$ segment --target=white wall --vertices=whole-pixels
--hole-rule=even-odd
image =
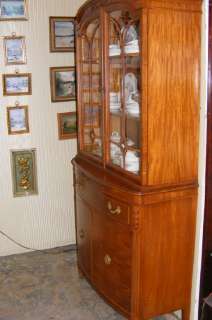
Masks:
[[[67,66],[74,65],[74,55],[70,53],[49,53],[49,16],[75,16],[78,8],[85,1],[81,0],[29,0],[29,21],[0,22],[0,74],[14,72],[17,66],[5,66],[3,52],[3,36],[9,36],[13,32],[26,37],[27,55],[27,64],[19,67],[20,72],[27,72],[32,73],[32,96],[12,97],[2,97],[2,81],[0,81],[0,229],[18,241],[28,246],[38,248],[48,248],[67,244],[75,242],[73,195],[72,180],[72,167],[70,162],[76,152],[76,140],[58,141],[57,120],[57,112],[75,111],[75,102],[51,103],[50,94],[49,66]],[[10,149],[24,149],[37,148],[37,156],[38,186],[39,194],[27,197],[13,198],[12,191],[10,157]],[[29,105],[29,114],[30,134],[10,136],[7,133],[6,107],[15,104],[16,100]],[[0,235],[0,255],[5,255],[23,252],[23,250]]]
[[[204,214],[205,196],[205,173],[206,157],[207,115],[207,87],[208,65],[208,4],[209,0],[204,0],[203,3],[202,35],[201,65],[201,99],[200,122],[200,135],[199,158],[199,192],[198,203],[197,220],[196,239],[195,258],[194,262],[193,283],[192,293],[191,320],[197,320],[198,318],[199,295],[200,277],[201,267],[202,249],[203,227]]]

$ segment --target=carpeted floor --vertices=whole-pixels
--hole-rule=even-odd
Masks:
[[[124,320],[124,318],[115,312],[111,307],[106,304],[90,286],[85,279],[79,277],[76,264],[76,256],[75,251],[68,251],[66,246],[65,248],[51,250],[44,254],[40,252],[36,252],[0,258],[0,320]],[[175,320],[176,318],[170,314],[166,316],[153,319],[155,320]]]

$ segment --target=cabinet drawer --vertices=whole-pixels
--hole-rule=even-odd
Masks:
[[[114,221],[108,217],[102,215],[97,212],[93,216],[93,242],[92,246],[93,250],[93,266],[92,275],[93,281],[98,290],[114,305],[119,307],[123,312],[128,313],[130,310],[131,267],[131,254],[132,252],[131,247],[132,243],[131,234],[129,227]]]
[[[105,194],[103,201],[103,212],[108,216],[109,216],[119,222],[127,224],[130,224],[130,209],[128,205],[127,204],[113,198],[106,195]]]
[[[97,208],[101,207],[103,199],[103,193],[100,186],[98,185],[94,182],[82,172],[78,170],[75,170],[75,189],[78,196],[79,196],[92,206]]]

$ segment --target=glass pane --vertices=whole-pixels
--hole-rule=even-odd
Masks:
[[[83,36],[82,39],[82,60],[84,61],[88,61],[89,59],[89,42],[86,36]]]
[[[110,146],[110,152],[111,162],[115,165],[120,166],[118,167],[123,167],[123,154],[121,149],[120,146],[114,143],[111,143]]]
[[[110,13],[109,40],[108,56],[109,62],[109,98],[110,104],[109,108],[110,116],[110,159],[111,163],[124,169],[134,174],[139,174],[140,170],[141,153],[140,132],[141,128],[140,126],[141,102],[140,55],[139,22],[130,17],[129,12],[119,11]]]
[[[130,172],[136,174],[138,174],[140,170],[140,154],[141,153],[137,152],[131,150],[128,150],[125,155],[125,169]]]
[[[127,117],[126,122],[126,140],[127,148],[130,149],[128,148],[140,149],[141,145],[140,144],[140,121],[139,117],[137,120],[139,121],[135,121],[135,119],[131,117]]]
[[[115,115],[111,115],[110,122],[110,138],[111,142],[114,142],[120,144],[121,142],[121,124],[120,117]]]
[[[102,150],[102,101],[101,86],[102,88],[101,77],[101,67],[99,59],[100,55],[100,35],[99,20],[96,20],[90,24],[87,29],[86,34],[83,39],[83,55],[84,62],[82,66],[82,85],[83,89],[82,92],[83,110],[84,130],[84,143],[83,150],[94,155],[101,158],[103,153]],[[84,52],[86,50],[88,52]]]

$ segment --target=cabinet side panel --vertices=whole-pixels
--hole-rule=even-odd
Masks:
[[[148,184],[152,185],[171,184],[195,181],[197,175],[198,133],[199,109],[199,77],[200,69],[199,65],[200,47],[200,13],[158,9],[149,10],[148,29],[148,139]]]
[[[143,275],[141,284],[142,292],[142,314],[145,319],[161,314],[180,309],[184,309],[189,310],[190,304],[191,285],[195,232],[196,210],[196,196],[193,197],[177,199],[147,206],[144,210],[144,218],[142,236],[142,257],[143,255],[141,270]]]

